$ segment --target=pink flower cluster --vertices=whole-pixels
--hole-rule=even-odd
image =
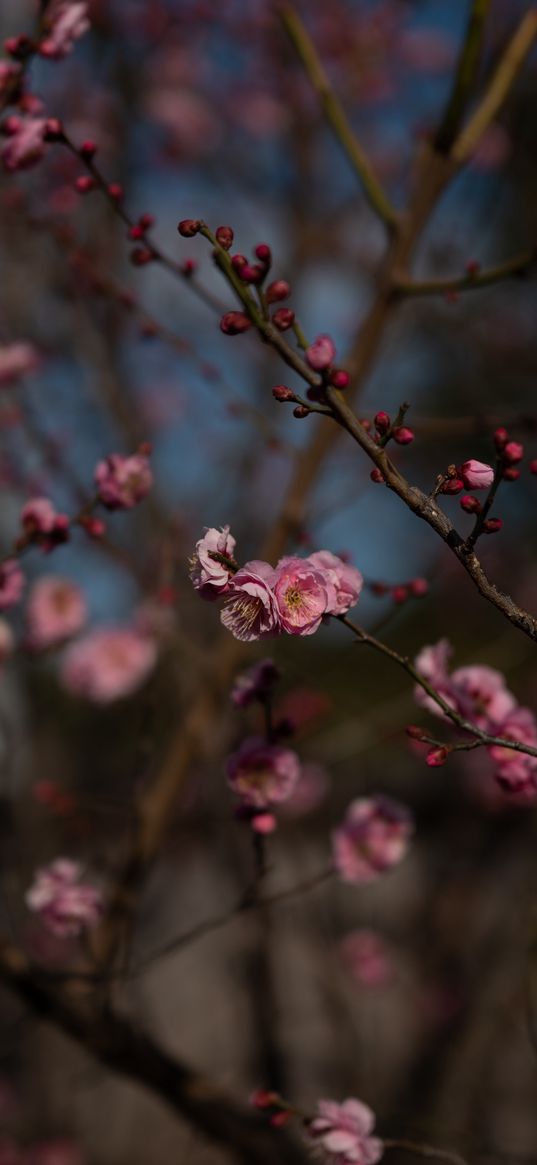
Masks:
[[[328,1165],[374,1165],[382,1157],[383,1149],[382,1140],[371,1135],[375,1122],[374,1112],[360,1100],[349,1098],[341,1103],[331,1100],[323,1099],[318,1101],[318,1115],[308,1124],[308,1134],[324,1152]]]
[[[80,631],[86,620],[87,608],[84,596],[80,588],[67,579],[46,575],[34,584],[30,593],[26,610],[29,644],[34,650],[42,650],[63,642]]]
[[[447,666],[453,649],[444,638],[435,645],[423,648],[416,660],[416,667],[450,706],[468,721],[489,734],[537,747],[537,721],[530,709],[518,705],[515,697],[507,688],[501,672],[484,665],[474,665],[457,669],[450,673]],[[510,750],[502,746],[489,746],[487,750],[495,764],[495,777],[506,791],[534,796],[537,791],[537,758]],[[434,701],[420,686],[415,691],[416,703],[442,718],[446,716]]]
[[[222,530],[208,529],[198,543],[190,565],[190,577],[204,599],[225,597],[220,620],[238,640],[249,641],[286,632],[295,635],[309,635],[315,632],[325,616],[344,614],[356,603],[363,585],[362,575],[358,570],[327,550],[319,551],[305,558],[292,556],[282,558],[275,568],[262,560],[251,560],[238,569],[233,558],[235,543],[226,525]]]
[[[344,882],[356,884],[366,884],[376,879],[379,875],[395,866],[405,856],[414,827],[410,812],[406,807],[385,796],[378,795],[370,797],[357,799],[350,804],[343,822],[333,833],[333,856],[335,868]]]
[[[99,499],[105,507],[111,510],[132,508],[146,497],[154,483],[147,453],[141,449],[135,454],[128,456],[112,454],[97,464],[94,476],[97,487]]]
[[[39,52],[42,56],[56,60],[61,59],[68,55],[72,50],[76,41],[88,31],[90,27],[88,16],[88,5],[87,0],[55,0],[46,7],[45,35],[39,44]]]
[[[260,832],[271,832],[275,825],[274,819],[266,812],[270,806],[287,800],[294,792],[300,777],[300,762],[296,752],[276,744],[271,744],[261,737],[249,737],[243,741],[238,751],[230,756],[227,763],[227,772],[229,785],[240,800],[240,808]]]
[[[64,858],[59,858],[46,867],[37,871],[33,884],[27,892],[25,898],[26,903],[31,910],[39,914],[47,929],[59,938],[77,936],[97,922],[102,910],[102,895],[96,887],[81,881],[81,868],[78,863]]]
[[[140,687],[155,666],[157,655],[155,640],[134,627],[111,627],[95,629],[69,647],[62,662],[61,677],[64,685],[73,695],[86,698],[100,704],[106,704],[131,694]]]

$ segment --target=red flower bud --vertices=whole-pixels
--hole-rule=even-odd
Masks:
[[[194,237],[199,231],[201,224],[199,220],[189,219],[179,221],[177,228],[179,234],[183,237]]]
[[[383,435],[387,432],[390,426],[391,422],[389,414],[383,411],[379,411],[374,418],[374,424],[379,434]]]
[[[154,259],[154,254],[149,248],[143,247],[137,247],[132,250],[130,257],[130,260],[133,265],[138,267],[146,265]]]
[[[370,475],[370,479],[375,483],[379,484],[384,483],[385,479],[381,471],[377,466],[371,470]]]
[[[349,373],[342,369],[333,369],[330,375],[330,382],[337,390],[344,390],[348,385],[350,380]]]
[[[530,461],[529,466],[530,472],[535,475],[537,475],[537,459],[534,459]]]
[[[259,261],[267,268],[272,264],[272,256],[270,247],[266,244],[260,242],[255,248],[254,254]]]
[[[473,514],[479,514],[482,509],[482,504],[477,498],[471,495],[464,495],[460,500],[459,504],[465,512]]]
[[[251,1095],[250,1100],[251,1105],[256,1108],[261,1110],[266,1108],[275,1106],[279,1102],[280,1098],[277,1093],[262,1089],[257,1090]]]
[[[238,273],[243,281],[250,284],[260,284],[263,280],[265,276],[265,269],[260,265],[252,265],[247,263],[241,267]]]
[[[106,531],[105,523],[100,519],[93,516],[90,516],[80,519],[79,524],[92,539],[99,539],[103,537]]]
[[[282,307],[275,312],[272,317],[272,321],[277,328],[281,331],[285,331],[293,325],[295,317],[294,311],[290,308]]]
[[[408,598],[408,592],[407,588],[403,585],[398,585],[392,588],[391,593],[392,600],[397,604],[401,604],[405,602]]]
[[[503,447],[503,457],[506,462],[513,464],[520,462],[522,460],[524,453],[524,448],[522,444],[514,441],[510,441]]]
[[[443,494],[453,495],[460,493],[464,486],[464,482],[455,477],[447,480],[443,485],[439,491]]]
[[[107,188],[108,195],[113,201],[118,202],[122,201],[124,195],[124,191],[122,186],[118,183],[110,183]]]
[[[138,223],[128,228],[127,235],[129,239],[134,241],[142,239],[144,235],[143,229]]]
[[[230,311],[223,316],[220,321],[220,329],[224,334],[231,335],[239,334],[248,330],[251,326],[251,321],[244,313],[236,311]]]
[[[154,225],[155,219],[153,215],[149,213],[145,212],[140,216],[139,221],[139,225],[143,231],[147,231],[149,229]]]
[[[518,480],[520,476],[521,472],[516,466],[508,465],[503,469],[502,474],[502,479],[510,481]]]
[[[414,725],[409,725],[406,729],[406,734],[411,738],[416,740],[423,741],[424,735],[424,730],[420,726]]]
[[[244,267],[248,266],[248,262],[247,257],[239,253],[237,253],[231,257],[231,262],[232,266],[239,275]]]
[[[426,579],[420,578],[415,578],[408,583],[408,589],[413,598],[419,598],[423,597],[429,592],[429,585]]]
[[[182,265],[181,269],[184,275],[188,277],[195,273],[197,269],[198,265],[197,261],[193,259],[186,259]]]
[[[272,394],[275,400],[279,402],[286,402],[293,401],[296,399],[293,391],[288,387],[284,385],[278,385],[272,388]]]
[[[234,238],[234,232],[230,226],[223,225],[218,227],[215,233],[216,240],[224,250],[228,251],[232,245]]]
[[[503,524],[502,520],[498,518],[492,518],[486,520],[483,525],[484,532],[490,534],[498,532],[502,528]]]
[[[85,140],[79,148],[79,154],[84,160],[89,161],[94,157],[97,151],[97,144],[92,140]]]
[[[282,279],[271,282],[266,289],[265,294],[266,299],[269,304],[286,299],[291,293],[291,289],[289,283]]]
[[[292,1120],[292,1113],[288,1111],[282,1110],[274,1114],[270,1118],[270,1123],[273,1127],[278,1128],[284,1127]]]
[[[410,428],[402,426],[404,427],[398,427],[393,430],[393,437],[396,442],[401,445],[408,445],[414,440],[415,434]]]
[[[298,419],[303,419],[309,415],[309,409],[302,405],[297,405],[293,411],[293,415]]]
[[[8,38],[4,42],[4,50],[8,55],[17,60],[23,61],[35,51],[35,46],[29,37],[24,34]]]
[[[443,747],[436,747],[429,750],[426,757],[426,762],[429,767],[439,767],[444,765],[448,756],[448,750]]]
[[[74,180],[74,189],[80,194],[85,194],[90,192],[95,189],[96,185],[95,179],[88,175],[81,175]]]
[[[56,118],[48,118],[46,122],[44,133],[44,139],[48,142],[56,142],[62,139],[63,135],[63,127],[61,121]]]
[[[498,451],[502,451],[504,448],[509,438],[508,431],[503,427],[498,427],[493,434],[493,438],[495,446]]]

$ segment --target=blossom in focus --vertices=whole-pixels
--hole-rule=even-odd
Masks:
[[[309,366],[316,371],[322,371],[328,369],[332,364],[336,355],[336,351],[335,346],[330,336],[326,335],[319,335],[313,343],[306,348],[305,353],[305,358]]]
[[[473,459],[472,458],[459,467],[459,473],[467,489],[487,489],[492,485],[494,478],[494,471],[491,466]]]
[[[47,929],[58,937],[68,937],[77,936],[97,922],[102,910],[102,895],[96,887],[81,881],[81,868],[78,863],[64,858],[59,858],[46,867],[41,868],[37,871],[32,885],[25,895],[26,905],[33,911],[39,914]]]
[[[0,610],[5,610],[16,604],[20,600],[25,584],[25,578],[16,560],[14,559],[6,559],[0,566]]]
[[[311,564],[311,560],[295,557],[289,557],[281,559],[276,569],[276,578],[274,589],[280,615],[282,628],[290,634],[309,635],[317,630],[324,615],[333,609],[337,603],[336,589],[324,569],[320,569]]]
[[[230,533],[230,528],[227,524],[222,529],[206,528],[203,537],[196,544],[195,552],[190,561],[190,577],[195,588],[203,598],[211,600],[228,593],[234,572],[232,568],[213,556],[218,555],[233,562],[233,557],[236,540]]]
[[[360,1100],[349,1098],[341,1103],[331,1100],[321,1099],[318,1103],[318,1115],[308,1124],[308,1134],[326,1153],[326,1161],[333,1165],[374,1165],[383,1155],[383,1146],[381,1140],[371,1135],[375,1122],[374,1112]]]
[[[47,5],[45,23],[45,37],[39,42],[38,50],[41,55],[50,59],[61,59],[68,55],[72,50],[76,41],[86,33],[90,27],[88,16],[88,5],[87,0],[53,0],[52,4]]]
[[[148,457],[145,453],[139,452],[129,456],[112,454],[97,464],[94,476],[100,501],[110,510],[132,508],[146,497],[152,487],[153,479]]]
[[[255,809],[263,809],[270,805],[284,801],[293,793],[300,776],[300,762],[296,752],[278,745],[269,744],[261,737],[248,737],[241,745],[238,751],[230,756],[227,763],[227,773],[230,787],[240,798],[243,805]]]
[[[0,386],[10,385],[37,367],[39,359],[36,349],[29,343],[22,341],[0,347]]]
[[[134,628],[126,627],[110,627],[93,630],[68,648],[62,661],[61,676],[64,686],[74,695],[105,704],[131,694],[141,686],[156,664],[157,652],[154,640]]]
[[[36,649],[43,649],[62,642],[80,631],[86,621],[87,607],[83,593],[79,587],[67,579],[46,575],[34,584],[29,594],[26,612],[30,645]]]
[[[264,702],[280,674],[272,659],[266,658],[256,663],[246,671],[236,676],[230,694],[231,701],[237,707],[245,707],[257,701]]]
[[[326,550],[322,550],[309,555],[307,561],[325,574],[335,591],[335,600],[333,606],[326,612],[333,615],[344,614],[357,603],[363,584],[363,578],[360,571],[337,556]]]
[[[357,799],[350,804],[343,822],[333,833],[333,854],[335,867],[343,881],[358,884],[368,883],[400,862],[406,853],[413,830],[413,821],[408,809],[390,798],[379,795],[373,797]]]
[[[383,987],[392,979],[393,970],[389,951],[382,937],[377,932],[367,929],[360,929],[347,934],[341,942],[340,949],[342,957],[352,977],[363,987]]]
[[[281,628],[281,622],[278,604],[273,590],[277,574],[269,564],[259,560],[252,560],[244,565],[233,577],[221,614],[221,622],[239,640],[249,642],[263,637],[277,634]]]
[[[9,172],[29,168],[39,162],[44,155],[47,149],[45,138],[47,126],[47,119],[30,117],[26,118],[9,118],[9,134],[0,152],[4,168]]]

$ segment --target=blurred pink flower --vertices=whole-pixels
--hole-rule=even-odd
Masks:
[[[62,682],[72,694],[105,704],[129,695],[140,687],[154,667],[157,659],[157,650],[153,639],[130,627],[101,627],[91,632],[68,648],[62,661],[61,672]]]
[[[110,510],[132,508],[146,497],[153,485],[153,478],[148,458],[145,453],[139,452],[130,456],[112,454],[97,464],[94,476],[100,501]]]
[[[361,929],[347,934],[340,943],[340,949],[342,957],[352,977],[363,987],[384,987],[393,977],[393,968],[389,951],[381,935],[370,929]]]
[[[272,659],[266,658],[256,663],[246,671],[237,675],[233,683],[230,695],[231,700],[235,707],[245,707],[257,701],[264,702],[280,674]]]
[[[279,610],[282,629],[291,634],[306,635],[313,634],[318,628],[324,615],[335,607],[337,600],[335,587],[324,569],[320,569],[311,564],[311,560],[294,557],[289,557],[281,559],[276,569],[276,578],[274,584],[274,592]]]
[[[321,550],[308,556],[307,561],[317,569],[323,572],[335,590],[335,599],[332,606],[328,609],[327,613],[335,615],[343,614],[356,604],[363,586],[363,578],[359,570],[327,550]]]
[[[20,341],[0,348],[0,386],[10,385],[25,375],[35,370],[39,362],[39,356],[34,346],[28,342]]]
[[[236,542],[235,538],[230,534],[230,528],[227,524],[222,529],[206,528],[203,538],[196,543],[195,551],[190,561],[190,577],[195,588],[203,598],[211,600],[221,597],[229,591],[234,572],[231,568],[212,556],[218,554],[232,561]]]
[[[45,37],[39,42],[38,50],[41,55],[51,59],[61,59],[68,55],[72,50],[76,41],[86,33],[90,27],[88,16],[88,5],[87,0],[55,0],[47,6],[45,17]]]
[[[349,1098],[340,1104],[335,1101],[323,1099],[318,1101],[318,1115],[308,1124],[308,1133],[325,1152],[327,1161],[332,1165],[374,1165],[383,1155],[383,1146],[381,1140],[371,1135],[375,1122],[374,1112],[360,1100]]]
[[[495,777],[504,791],[516,794],[524,794],[529,800],[534,800],[537,787],[537,758],[498,745],[490,747],[487,751],[496,764]],[[496,735],[537,748],[537,723],[534,715],[530,709],[520,706],[512,709],[498,727]]]
[[[343,822],[333,833],[333,853],[335,867],[343,881],[358,884],[368,883],[401,861],[406,854],[413,829],[412,816],[407,808],[385,796],[376,796],[357,799],[350,804]]]
[[[29,117],[24,119],[16,118],[9,118],[10,132],[0,152],[4,167],[9,172],[29,168],[39,162],[46,152],[45,134],[47,126],[47,119]]]
[[[97,922],[102,910],[102,894],[96,887],[81,881],[81,868],[79,863],[60,857],[46,867],[42,868],[37,871],[32,885],[25,895],[25,900],[29,909],[39,914],[46,927],[57,937],[77,936]]]
[[[273,589],[276,578],[276,572],[269,564],[259,560],[252,560],[244,565],[233,577],[221,614],[221,622],[237,639],[247,642],[263,637],[277,634],[281,629],[280,613]]]
[[[227,763],[228,780],[232,789],[240,798],[243,805],[256,809],[263,809],[270,805],[284,801],[293,793],[300,775],[300,762],[296,753],[280,746],[268,744],[262,737],[249,737],[243,741],[238,751],[230,756]]]
[[[87,607],[84,595],[79,587],[67,579],[46,575],[35,583],[30,592],[26,609],[30,646],[35,649],[43,649],[62,642],[80,631],[87,618]]]
[[[20,568],[16,559],[6,559],[0,566],[0,610],[5,610],[16,604],[20,600],[25,584],[25,578]]]

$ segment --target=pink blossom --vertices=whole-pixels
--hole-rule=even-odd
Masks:
[[[374,1165],[383,1155],[383,1146],[381,1140],[371,1135],[376,1120],[371,1109],[360,1100],[349,1098],[340,1104],[335,1101],[323,1099],[318,1101],[318,1115],[308,1124],[308,1133],[322,1148],[330,1165]]]
[[[25,901],[29,908],[39,914],[47,929],[58,937],[66,937],[77,936],[97,922],[102,910],[102,895],[96,887],[81,881],[81,868],[79,863],[60,857],[46,867],[41,868],[37,871],[32,885],[25,895]]]
[[[327,550],[322,550],[309,555],[307,561],[325,574],[335,591],[335,603],[326,613],[337,615],[345,614],[357,601],[363,586],[363,578],[359,570]]]
[[[516,705],[515,699],[505,686],[505,680],[501,673],[485,665],[475,665],[458,669],[450,675],[446,667],[452,650],[447,640],[441,640],[438,644],[424,648],[416,659],[416,667],[454,710],[480,728],[495,733],[499,725]],[[417,703],[439,717],[446,717],[438,705],[422,688],[418,687],[414,691]]]
[[[278,634],[281,628],[281,622],[278,604],[273,589],[277,576],[276,572],[269,564],[259,560],[252,560],[244,565],[233,577],[221,614],[221,622],[237,639],[248,642],[264,637]]]
[[[383,939],[377,932],[367,929],[361,929],[350,933],[341,941],[340,948],[342,956],[353,978],[363,987],[383,987],[391,980],[393,973],[390,955]]]
[[[368,883],[398,863],[405,855],[413,829],[413,821],[407,808],[387,797],[378,795],[373,797],[357,799],[350,804],[343,822],[333,833],[333,846],[334,864],[343,881],[358,884]]]
[[[157,656],[156,646],[153,639],[130,627],[101,627],[91,632],[68,648],[62,662],[61,675],[63,683],[73,695],[85,697],[98,703],[105,704],[131,694],[142,685],[155,665]]]
[[[324,568],[322,570],[312,565],[310,560],[296,557],[289,557],[281,559],[276,569],[276,578],[274,589],[280,615],[282,628],[290,634],[307,635],[313,634],[318,628],[324,615],[328,613],[335,607],[337,600],[336,589]]]
[[[335,346],[330,336],[324,334],[317,337],[315,341],[305,350],[305,357],[308,364],[313,370],[322,371],[328,369],[334,361],[336,354]]]
[[[215,528],[206,528],[203,538],[196,543],[195,552],[190,561],[190,577],[195,588],[204,599],[212,600],[224,595],[229,591],[234,572],[232,568],[219,560],[212,555],[219,555],[233,562],[233,557],[236,540],[230,533],[230,527],[227,525],[219,530]]]
[[[97,464],[94,476],[100,501],[110,510],[132,508],[146,497],[153,484],[153,478],[148,458],[145,453],[139,452],[130,456],[112,454]]]
[[[230,695],[233,704],[237,707],[245,707],[257,701],[264,702],[280,674],[272,659],[266,658],[258,662],[246,671],[241,673],[235,678]]]
[[[35,348],[29,343],[21,341],[0,348],[0,386],[10,385],[36,368],[39,362],[38,354]]]
[[[88,16],[88,3],[84,0],[53,0],[52,4],[47,7],[46,18],[46,35],[39,45],[38,51],[41,55],[51,59],[61,59],[68,55],[72,50],[76,41],[88,31],[90,27]]]
[[[277,745],[268,744],[262,737],[248,737],[241,745],[238,751],[230,756],[227,763],[227,771],[229,783],[234,792],[240,797],[243,805],[255,809],[264,809],[269,805],[285,801],[293,792],[300,777],[300,762],[295,752]]]
[[[486,463],[482,463],[474,459],[470,459],[463,464],[458,471],[463,480],[465,487],[472,490],[479,489],[487,489],[491,486],[494,479],[494,471],[492,467]]]
[[[24,119],[14,118],[10,119],[11,132],[1,150],[1,155],[4,167],[9,172],[29,168],[39,162],[46,152],[45,134],[47,127],[47,119],[29,117]]]
[[[20,600],[25,584],[25,578],[16,560],[14,559],[6,559],[0,566],[0,610],[4,610],[14,605]]]
[[[533,798],[537,789],[537,758],[498,745],[490,747],[487,751],[496,764],[495,776],[504,791],[515,794],[521,793]],[[535,717],[530,709],[520,706],[514,708],[498,728],[496,734],[504,738],[519,742],[537,748],[537,725]]]
[[[31,589],[26,610],[30,645],[35,649],[43,649],[62,642],[80,631],[86,620],[87,614],[86,602],[82,590],[69,580],[60,577],[46,576],[37,581]]]

